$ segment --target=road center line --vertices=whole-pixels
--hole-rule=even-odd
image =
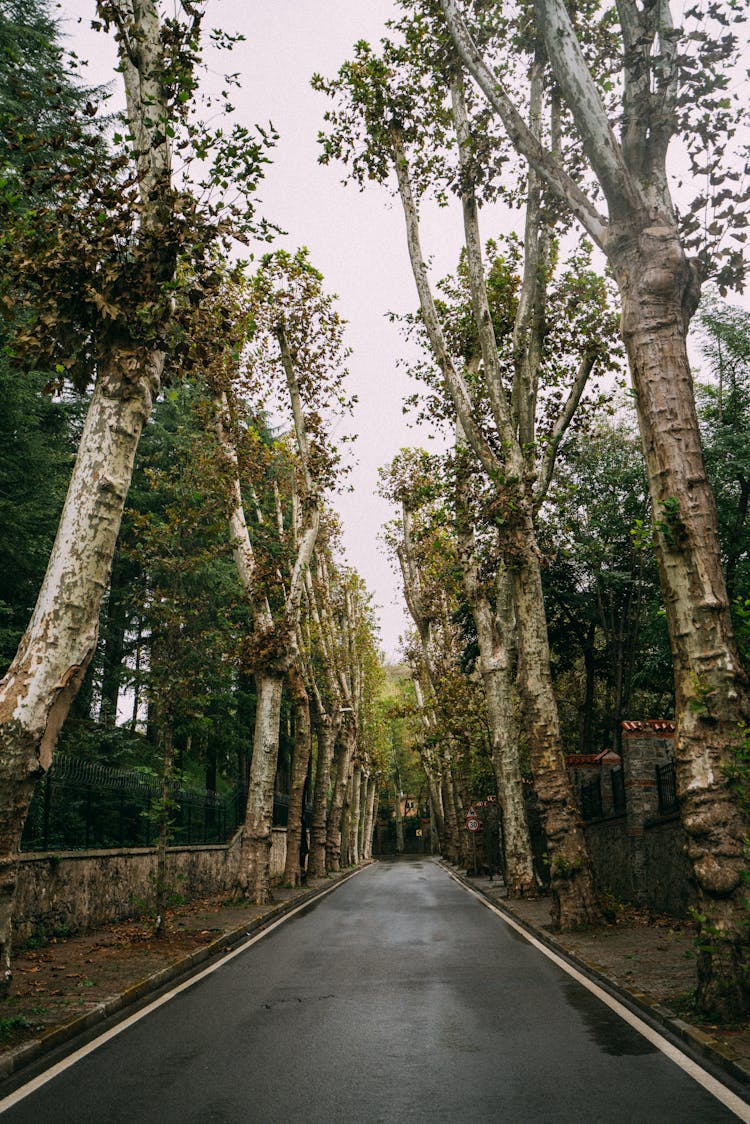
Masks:
[[[106,1043],[165,1004],[185,990],[207,977],[254,945],[297,914],[335,890],[367,868],[363,866],[341,879],[314,897],[295,907],[210,965],[115,1025],[34,1078],[0,1101],[0,1114],[5,1112]]]
[[[614,1012],[650,1042],[746,1124],[750,1124],[750,1106],[705,1070],[701,1066],[606,991],[584,975],[477,891],[465,883],[451,871],[447,870],[448,874],[465,890],[517,932],[530,944],[608,1006]]]

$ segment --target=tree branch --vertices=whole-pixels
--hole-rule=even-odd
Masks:
[[[440,0],[455,45],[463,62],[502,121],[511,142],[573,213],[596,244],[604,251],[607,242],[608,224],[585,193],[553,156],[533,134],[479,53],[454,0]]]
[[[534,511],[538,511],[546,496],[552,477],[561,441],[573,417],[596,361],[596,356],[592,353],[587,353],[581,358],[574,382],[567,400],[554,425],[541,465],[534,495]]]
[[[394,162],[406,224],[409,254],[418,294],[422,316],[435,359],[440,369],[469,443],[486,472],[490,475],[500,468],[499,462],[485,440],[474,418],[468,391],[463,380],[456,370],[448,351],[433,299],[421,247],[418,215],[411,188],[408,163],[399,131],[396,127],[391,127],[390,134]]]
[[[630,211],[639,210],[643,203],[638,187],[624,162],[622,150],[615,137],[570,19],[564,0],[535,0],[536,18],[544,36],[548,57],[558,83],[571,112],[589,158],[606,197],[611,218]]]

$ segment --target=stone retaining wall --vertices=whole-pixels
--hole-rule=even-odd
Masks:
[[[668,720],[623,722],[623,760],[626,814],[610,816],[584,824],[598,886],[620,899],[676,916],[687,916],[697,900],[691,865],[686,854],[686,836],[678,814],[659,815],[656,767],[673,761],[674,723]],[[604,755],[590,759],[603,771]],[[574,764],[580,760],[574,756],[571,760]],[[603,792],[609,787],[602,783]]]
[[[630,850],[625,816],[615,818],[602,820],[585,824],[584,829],[591,856],[597,886],[624,901],[632,900],[632,880],[630,866]]]
[[[686,917],[697,902],[690,863],[685,853],[685,835],[678,816],[653,820],[644,824],[637,842],[639,862],[637,884],[633,859],[634,842],[624,816],[586,823],[584,827],[598,888],[609,892],[622,901],[645,905],[656,912],[670,914],[676,917]]]
[[[698,901],[691,864],[686,853],[687,837],[679,819],[679,814],[671,817],[647,822],[644,828],[643,841],[647,874],[646,903],[652,908],[677,916],[688,916],[691,908],[697,905]]]
[[[137,915],[152,903],[157,851],[151,847],[100,851],[25,854],[21,856],[14,914],[15,942],[22,943],[37,935],[71,934]],[[169,847],[168,871],[175,893],[187,899],[229,891],[236,883],[240,856],[239,833],[227,845]],[[271,876],[278,881],[283,872],[286,854],[286,829],[273,829],[271,856]]]

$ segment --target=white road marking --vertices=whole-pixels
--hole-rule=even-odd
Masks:
[[[445,871],[464,889],[516,931],[530,944],[598,998],[686,1073],[744,1122],[750,1124],[750,1106],[705,1070],[701,1066],[597,984],[585,976],[564,959],[532,935],[521,925],[450,871]]]
[[[323,891],[314,898],[300,904],[209,966],[180,984],[117,1024],[16,1090],[0,1101],[0,1114],[6,1111],[112,1039],[196,983],[205,978],[242,953],[314,902],[318,901],[367,868],[362,866]]]

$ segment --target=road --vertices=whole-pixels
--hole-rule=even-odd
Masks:
[[[739,1118],[656,1047],[478,901],[435,863],[418,861],[374,864],[109,1040],[3,1112],[3,1124],[240,1124],[427,1122],[502,1121],[511,1124],[618,1124],[714,1124]]]

